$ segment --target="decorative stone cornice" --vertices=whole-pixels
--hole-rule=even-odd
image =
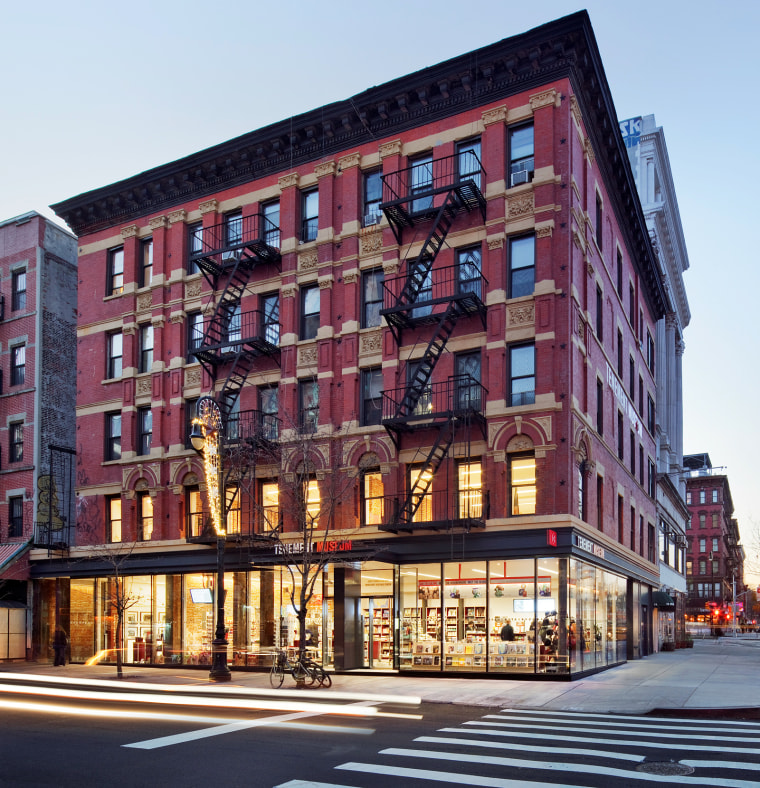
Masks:
[[[155,316],[151,318],[151,323],[154,328],[159,329],[163,328],[166,322],[166,318],[162,315],[158,315],[160,316]]]
[[[513,327],[533,324],[535,317],[535,306],[534,302],[512,305],[508,305],[508,326]]]
[[[529,100],[531,108],[534,112],[538,109],[548,106],[559,106],[559,93],[553,88],[530,96]]]
[[[218,201],[215,199],[210,199],[199,203],[199,209],[201,214],[204,215],[208,213],[216,212],[218,209]]]
[[[334,175],[336,170],[336,165],[334,161],[330,161],[315,165],[315,173],[319,179],[329,176]]]
[[[185,321],[186,317],[186,313],[183,311],[175,311],[170,314],[170,324],[181,324]]]
[[[141,293],[137,296],[136,303],[136,311],[144,311],[150,309],[152,305],[152,291]]]
[[[163,216],[159,216],[151,218],[148,223],[151,230],[154,231],[161,229],[163,229],[167,226],[167,222],[166,217],[162,215]]]
[[[358,281],[359,277],[359,273],[358,269],[353,269],[342,274],[343,284],[354,284]]]
[[[299,175],[296,171],[285,175],[278,178],[278,184],[281,191],[283,191],[288,188],[297,187],[299,182]]]
[[[487,241],[488,249],[492,251],[494,250],[503,248],[505,240],[505,233],[501,233],[497,235],[488,236]]]
[[[339,170],[344,171],[351,168],[359,166],[361,159],[361,155],[358,153],[354,153],[338,158],[338,166]]]
[[[292,298],[297,296],[298,290],[298,286],[294,283],[289,284],[284,284],[280,290],[282,298]]]
[[[135,224],[133,224],[122,228],[120,232],[122,239],[126,240],[127,238],[137,237],[139,230],[138,226]]]
[[[200,279],[186,283],[185,288],[185,299],[191,299],[196,298],[201,296],[202,292],[202,283]]]
[[[332,273],[328,275],[318,277],[318,284],[320,290],[328,289],[332,289],[334,280]]]
[[[482,119],[485,127],[498,123],[506,123],[507,119],[507,107],[506,105],[499,107],[490,109],[482,113]]]
[[[171,211],[167,214],[169,224],[175,224],[181,222],[185,222],[187,217],[187,211],[183,209]]]
[[[535,233],[537,238],[541,238],[552,237],[554,226],[554,220],[544,222],[536,223],[535,228]]]
[[[529,216],[533,215],[534,209],[534,193],[530,191],[507,197],[507,216],[508,220]]]
[[[185,368],[184,379],[184,386],[187,387],[201,386],[202,375],[200,367],[193,367]]]
[[[584,149],[585,153],[588,158],[590,166],[593,166],[595,162],[595,155],[592,142],[589,138],[584,138]]]
[[[401,139],[397,140],[394,140],[380,145],[379,150],[381,158],[385,158],[389,156],[401,154],[402,146]]]
[[[572,116],[579,130],[582,128],[582,118],[578,100],[574,94],[571,94],[569,98],[570,104],[570,108]]]
[[[363,228],[360,234],[360,253],[364,255],[375,253],[382,249],[382,231],[372,228]]]
[[[392,260],[390,261],[383,261],[383,268],[384,276],[388,277],[390,276],[394,276],[398,273],[399,265],[399,260]]]
[[[305,273],[315,271],[318,266],[318,253],[314,250],[298,256],[298,269],[299,273]]]

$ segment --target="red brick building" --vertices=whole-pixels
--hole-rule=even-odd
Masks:
[[[33,540],[44,543],[69,541],[72,533],[73,511],[63,493],[63,481],[72,466],[74,441],[76,354],[75,348],[77,256],[76,237],[34,211],[0,222],[0,659],[26,658],[31,636],[31,585],[29,581],[29,549]]]
[[[744,590],[744,551],[741,545],[737,520],[733,516],[734,508],[728,478],[724,468],[714,468],[707,453],[684,456],[684,466],[686,473],[686,500],[691,516],[687,529],[686,569],[688,589],[687,614],[690,620],[707,620],[718,626],[728,626],[732,618],[731,604],[736,593],[738,603],[745,600],[738,597]]]
[[[78,544],[137,542],[126,563],[141,604],[127,625],[128,660],[205,662],[211,637],[210,592],[217,554],[204,543],[206,497],[201,463],[186,439],[198,396],[214,395],[232,443],[247,437],[273,445],[303,433],[313,437],[308,501],[318,507],[336,475],[354,480],[335,511],[344,555],[329,566],[309,614],[325,665],[438,672],[585,673],[645,654],[651,649],[651,588],[658,585],[655,532],[654,325],[663,313],[663,292],[589,18],[582,12],[473,52],[54,206],[80,238],[78,449]],[[279,517],[278,497],[298,469],[283,459],[274,465],[253,451],[228,520],[226,621],[232,665],[299,639],[287,593],[293,582],[267,535]],[[41,590],[66,585],[72,603],[66,614],[83,625],[71,647],[75,660],[111,643],[103,590],[109,569],[85,546],[35,564]],[[517,637],[504,643],[498,635],[509,618]]]

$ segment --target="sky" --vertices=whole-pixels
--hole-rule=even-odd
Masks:
[[[606,0],[542,0],[541,4],[500,0],[389,0],[367,3],[351,0],[258,2],[231,0],[219,5],[198,0],[135,0],[125,5],[92,0],[40,0],[33,5],[10,3],[3,9],[0,72],[3,76],[0,133],[0,221],[33,210],[55,219],[49,205],[174,160],[268,124],[353,95],[374,86],[585,8],[589,12],[619,120],[651,113],[664,130],[690,262],[685,281],[692,319],[685,331],[684,378],[684,453],[709,452],[713,465],[725,467],[748,560],[760,570],[754,535],[760,531],[760,501],[755,496],[754,452],[759,432],[751,420],[760,383],[757,358],[760,270],[745,213],[754,214],[760,159],[752,130],[760,128],[756,56],[760,3],[751,0],[709,4],[703,0],[638,0],[633,4]]]

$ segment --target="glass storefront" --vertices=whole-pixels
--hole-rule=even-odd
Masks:
[[[536,558],[395,565],[373,562],[355,565],[360,575],[360,594],[347,620],[348,601],[334,599],[335,568],[329,565],[316,577],[306,616],[306,633],[300,633],[297,612],[302,580],[283,566],[245,572],[227,572],[224,581],[224,622],[230,667],[267,666],[277,648],[297,649],[305,636],[311,656],[326,666],[335,666],[335,609],[339,604],[344,621],[353,619],[359,652],[357,668],[426,671],[434,673],[575,673],[597,669],[626,661],[628,632],[626,579],[576,558]],[[124,612],[122,649],[124,663],[210,665],[216,625],[215,573],[123,577]],[[44,640],[54,628],[56,596],[70,632],[71,661],[115,662],[117,644],[114,578],[39,581],[38,592],[40,655],[47,652]]]

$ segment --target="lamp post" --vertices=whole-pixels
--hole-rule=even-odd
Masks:
[[[191,441],[193,448],[203,456],[206,485],[212,521],[217,540],[216,621],[215,637],[212,643],[212,664],[209,677],[212,681],[222,682],[231,680],[231,674],[227,664],[227,642],[225,636],[224,613],[224,566],[226,531],[226,507],[222,458],[221,454],[223,443],[223,427],[221,410],[213,397],[205,396],[199,399],[196,405],[196,415],[192,423]]]

